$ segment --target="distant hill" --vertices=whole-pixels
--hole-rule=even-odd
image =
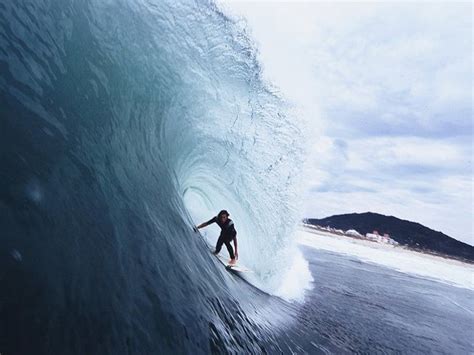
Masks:
[[[401,244],[414,248],[435,252],[473,261],[474,261],[474,247],[450,237],[438,231],[433,230],[418,223],[407,221],[391,216],[387,216],[370,212],[364,213],[356,213],[330,216],[322,219],[317,219],[311,218],[305,219],[305,223],[326,227],[327,226],[343,230],[354,229],[363,234],[370,233],[376,230],[381,234],[388,233],[390,237]]]

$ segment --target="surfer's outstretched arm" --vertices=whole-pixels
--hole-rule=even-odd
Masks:
[[[213,218],[206,222],[204,222],[199,225],[195,227],[195,230],[205,227],[211,224],[216,222],[217,218],[215,217],[213,217]]]
[[[207,226],[206,222],[203,223],[195,227],[198,229],[202,228]]]

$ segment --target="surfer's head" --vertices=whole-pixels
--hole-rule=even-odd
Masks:
[[[221,210],[218,215],[218,220],[223,221],[221,222],[225,222],[228,219],[229,215],[229,213],[225,210]]]

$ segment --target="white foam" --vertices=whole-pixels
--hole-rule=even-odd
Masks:
[[[317,231],[311,232],[299,230],[297,234],[298,243],[318,249],[326,250],[343,254],[355,256],[363,261],[374,263],[388,267],[404,273],[411,274],[443,282],[472,290],[474,290],[474,266],[469,264],[458,261],[416,252],[397,247],[366,241],[352,239],[347,237],[339,236]]]
[[[313,278],[309,269],[308,261],[306,261],[300,251],[296,251],[293,260],[293,262],[282,278],[282,282],[274,294],[288,301],[292,301],[303,302],[305,291],[311,289],[311,283],[313,282]]]

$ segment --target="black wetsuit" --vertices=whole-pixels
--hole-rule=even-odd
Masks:
[[[221,229],[221,232],[217,242],[216,247],[215,254],[219,253],[221,249],[223,244],[225,244],[228,251],[231,259],[235,258],[234,252],[232,247],[231,242],[235,237],[237,233],[235,229],[233,221],[231,219],[227,219],[225,223],[223,223],[219,220],[217,216],[205,223],[208,224],[217,223]]]

